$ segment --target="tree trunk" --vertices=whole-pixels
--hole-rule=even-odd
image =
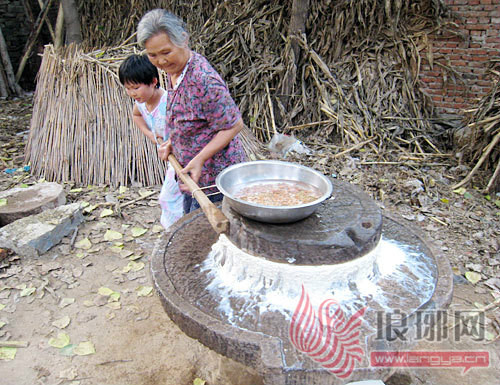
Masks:
[[[62,5],[62,3],[60,3],[56,21],[56,27],[54,45],[55,49],[57,49],[61,48],[63,44],[64,24],[64,13]]]
[[[18,84],[16,80],[8,52],[6,42],[5,42],[1,28],[0,29],[0,52],[1,60],[3,64],[2,67],[4,71],[7,82],[8,85],[14,95],[19,96],[23,94],[23,90]]]
[[[0,62],[0,97],[8,97],[9,95],[8,91],[4,77],[4,74],[3,67]]]
[[[300,51],[300,47],[297,41],[297,38],[304,34],[306,29],[305,26],[307,20],[310,1],[308,0],[293,0],[291,16],[288,31],[288,37],[290,46],[290,50],[288,58],[289,62],[287,66],[287,71],[285,76],[285,80],[282,85],[281,92],[282,96],[280,98],[282,104],[286,112],[288,109],[288,103],[290,95],[294,92],[294,88],[296,80],[297,65],[299,60]]]
[[[305,31],[305,25],[307,20],[309,7],[309,0],[293,0],[292,8],[292,12],[289,26],[288,31],[288,36],[301,36]],[[295,63],[297,64],[300,51],[299,45],[296,40],[292,40],[292,48],[294,52],[295,58]]]
[[[75,43],[80,44],[82,41],[81,27],[80,22],[76,1],[74,0],[61,0],[64,12],[64,19],[66,30],[66,44]]]
[[[36,43],[44,22],[46,18],[51,5],[54,0],[46,0],[44,6],[41,10],[35,23],[34,29],[28,39],[25,50],[24,54],[19,64],[18,69],[16,73],[16,81],[20,80],[22,73]]]

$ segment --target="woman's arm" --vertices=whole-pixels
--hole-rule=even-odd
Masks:
[[[133,120],[134,122],[137,126],[143,133],[148,138],[154,143],[156,143],[155,136],[153,132],[149,129],[146,122],[145,121],[136,105],[134,103],[133,110]]]
[[[240,117],[234,126],[226,130],[220,130],[206,146],[190,161],[182,171],[184,173],[189,173],[192,179],[197,183],[201,175],[202,168],[205,162],[229,144],[234,137],[243,129],[243,122]]]

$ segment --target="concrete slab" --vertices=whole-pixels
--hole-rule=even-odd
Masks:
[[[52,209],[46,210],[41,213],[22,218],[0,228],[0,247],[10,249],[14,251],[21,256],[30,257],[37,257],[59,243],[63,237],[73,232],[84,219],[80,203],[75,203],[67,205],[61,206]]]

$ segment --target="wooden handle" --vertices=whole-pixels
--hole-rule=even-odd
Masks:
[[[229,229],[229,222],[226,216],[216,207],[214,203],[210,201],[206,195],[187,173],[181,173],[182,167],[173,154],[169,154],[168,160],[173,167],[181,181],[188,187],[193,196],[198,202],[201,208],[205,214],[209,222],[217,233],[227,233]]]

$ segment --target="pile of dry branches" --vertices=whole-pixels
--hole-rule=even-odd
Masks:
[[[372,149],[378,152],[388,145],[423,153],[427,150],[437,151],[432,142],[436,133],[432,106],[418,88],[420,52],[427,44],[427,35],[443,27],[445,9],[440,0],[391,0],[329,1],[301,2],[310,4],[303,35],[292,34],[289,30],[293,7],[302,1],[248,0],[236,2],[210,0],[186,2],[178,0],[154,2],[146,7],[143,2],[132,0],[127,5],[122,1],[99,2],[95,1],[82,1],[80,5],[83,15],[100,15],[99,20],[89,19],[82,22],[85,40],[92,44],[117,44],[134,31],[138,20],[148,9],[159,7],[169,9],[183,18],[192,32],[191,44],[194,49],[206,56],[227,81],[242,110],[246,122],[263,142],[269,140],[274,132],[301,130],[301,135],[311,140],[317,137],[330,139],[348,146],[368,142]]]
[[[188,2],[173,0],[155,2],[147,8],[161,7],[171,10],[185,20],[191,32],[190,42],[193,49],[205,55],[227,82],[243,114],[244,120],[261,142],[267,142],[277,132],[294,133],[309,142],[334,142],[338,151],[348,151],[367,146],[376,157],[384,160],[393,153],[403,152],[416,160],[439,154],[433,108],[419,88],[420,51],[427,45],[427,35],[443,27],[444,8],[440,0],[369,0],[332,2],[325,0],[310,3],[302,34],[290,29],[293,8],[302,0],[245,0],[237,2],[209,0]],[[37,172],[62,180],[70,179],[87,183],[126,183],[130,180],[139,180],[146,184],[157,182],[158,176],[149,176],[150,171],[161,174],[156,161],[142,160],[138,152],[150,152],[142,137],[111,137],[111,130],[102,137],[100,130],[104,122],[116,132],[138,134],[133,130],[122,128],[124,112],[129,110],[130,102],[114,78],[117,66],[126,54],[118,49],[106,49],[102,44],[117,45],[115,38],[132,42],[133,34],[125,39],[124,33],[133,33],[138,20],[147,10],[143,2],[111,0],[104,3],[92,0],[80,3],[82,15],[101,15],[98,19],[82,20],[82,27],[87,46],[98,45],[100,49],[89,54],[77,53],[60,55],[50,50],[45,54],[38,83],[32,127],[35,132],[30,140],[28,156]],[[93,143],[96,159],[85,158],[89,149],[82,145],[81,138],[89,135],[96,142],[105,137],[104,143]],[[66,147],[65,152],[57,154],[57,149],[43,147],[63,139]],[[79,163],[88,160],[92,162],[87,171]],[[141,161],[136,172],[129,163]],[[77,145],[76,155],[70,154],[72,146]],[[129,44],[131,50],[140,49]]]
[[[497,79],[491,91],[484,97],[479,102],[476,108],[469,110],[464,120],[464,127],[468,133],[467,142],[463,149],[466,159],[475,164],[473,168],[465,178],[461,182],[454,186],[455,189],[468,183],[480,168],[483,166],[487,169],[495,169],[484,191],[485,193],[489,193],[495,190],[500,191],[500,87],[500,72],[492,70],[492,73]]]
[[[276,131],[284,132],[299,131],[299,135],[311,141],[317,138],[339,143],[344,147],[366,145],[382,157],[387,147],[423,154],[438,151],[433,141],[437,133],[433,121],[433,107],[419,89],[418,78],[420,63],[419,53],[427,44],[426,36],[437,29],[444,11],[440,1],[382,1],[372,0],[331,2],[327,1],[311,2],[304,35],[290,35],[288,31],[292,1],[284,2],[255,0],[236,3],[220,2],[210,11],[194,7],[201,2],[193,2],[191,9],[180,8],[194,32],[192,41],[195,49],[206,55],[228,82],[244,114],[246,121],[262,141],[268,141]]]

